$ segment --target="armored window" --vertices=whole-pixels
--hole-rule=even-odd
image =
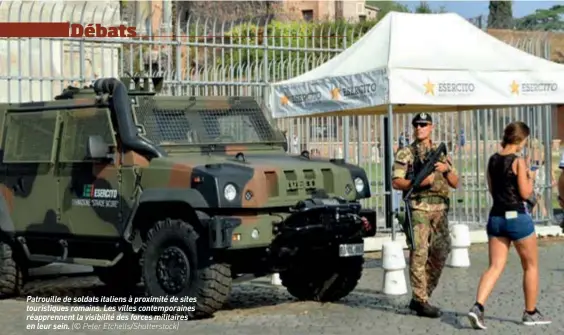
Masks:
[[[101,136],[107,145],[116,147],[116,142],[114,132],[111,123],[110,112],[106,109],[83,109],[79,110],[62,111],[63,125],[63,129],[61,139],[61,148],[59,158],[59,162],[78,162],[89,161],[92,159],[87,159],[87,151],[88,137],[96,135]]]
[[[152,142],[160,145],[187,144],[201,145],[206,144],[268,142],[283,141],[281,135],[275,132],[265,117],[257,103],[251,98],[231,101],[224,98],[208,98],[187,100],[167,98],[161,99],[153,98],[139,98],[139,107],[135,109],[137,122],[143,125],[146,136]]]
[[[175,142],[183,142],[192,143],[193,139],[192,134],[193,130],[191,125],[185,114],[185,110],[159,110],[155,109],[154,112],[155,121],[158,132],[155,133],[160,137],[157,142],[160,143],[168,141]]]
[[[53,163],[56,146],[54,145],[58,122],[57,123],[58,112],[27,112],[25,113],[7,113],[5,121],[4,142],[4,163]]]
[[[257,124],[251,115],[246,115],[242,113],[238,114],[233,111],[203,111],[199,113],[203,124],[206,129],[206,134],[208,135],[209,141],[249,143],[266,140],[258,134]],[[268,129],[259,129],[265,132],[271,129],[267,128]]]

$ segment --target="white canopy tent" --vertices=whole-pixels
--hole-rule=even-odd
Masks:
[[[394,112],[451,111],[507,106],[564,103],[564,66],[532,55],[511,46],[484,32],[457,14],[417,14],[392,12],[387,15],[358,41],[338,55],[315,69],[292,79],[272,84],[270,88],[270,107],[274,118],[338,115],[354,115],[385,114],[390,105]]]

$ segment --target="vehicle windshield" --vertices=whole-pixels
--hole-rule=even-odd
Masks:
[[[272,127],[260,109],[236,109],[232,108],[226,109],[207,109],[187,108],[183,109],[167,108],[159,108],[150,98],[140,103],[136,111],[136,117],[139,124],[143,125],[145,132],[145,137],[154,143],[161,145],[174,144],[197,145],[241,143],[272,143],[285,141],[281,133]]]

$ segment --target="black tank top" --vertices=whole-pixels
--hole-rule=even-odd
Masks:
[[[493,200],[493,205],[490,212],[490,216],[504,216],[506,211],[516,211],[519,213],[526,213],[526,210],[524,202],[519,193],[516,174],[512,171],[512,165],[517,157],[515,154],[507,155],[501,155],[497,153],[490,157],[488,165],[488,172],[490,176],[491,184],[491,192]]]

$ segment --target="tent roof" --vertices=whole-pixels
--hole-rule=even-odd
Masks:
[[[402,69],[447,71],[479,71],[547,72],[564,70],[564,66],[535,56],[511,46],[479,29],[456,13],[432,14],[420,14],[391,12],[354,44],[327,62],[312,70],[299,76],[273,84],[275,86],[349,75],[383,68],[392,69]]]

